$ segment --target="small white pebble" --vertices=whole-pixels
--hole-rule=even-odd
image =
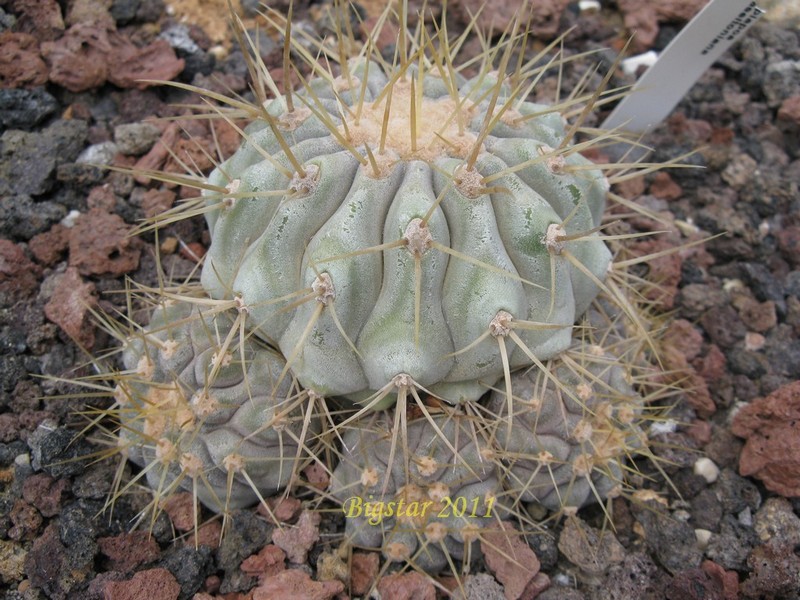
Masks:
[[[694,474],[702,476],[708,483],[713,483],[718,479],[720,470],[717,465],[710,459],[706,457],[702,457],[697,460],[694,465]]]
[[[744,286],[743,282],[739,279],[726,279],[723,284],[723,291],[730,292],[734,290],[738,290],[743,288]]]
[[[651,50],[642,54],[630,57],[622,60],[621,65],[624,72],[629,75],[635,75],[638,70],[641,66],[649,67],[657,61],[658,55],[655,51]]]
[[[751,351],[757,351],[763,348],[766,340],[764,336],[758,333],[754,332],[747,332],[745,336],[744,344],[746,350]]]
[[[700,550],[704,550],[708,547],[712,533],[711,531],[704,529],[695,529],[694,531],[697,541],[697,545]]]
[[[76,210],[72,210],[61,220],[60,224],[67,228],[71,228],[75,226],[76,221],[81,215],[80,211]]]
[[[595,0],[579,0],[578,4],[580,12],[598,11],[601,9],[601,5],[599,1]]]

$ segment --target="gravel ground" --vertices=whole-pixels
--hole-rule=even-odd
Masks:
[[[118,465],[101,444],[74,435],[87,421],[75,411],[107,401],[59,378],[93,373],[85,348],[96,354],[115,343],[93,320],[89,307],[124,311],[124,276],[150,285],[158,282],[154,248],[159,243],[165,273],[188,275],[209,242],[201,221],[186,221],[167,228],[158,236],[127,237],[137,220],[170,206],[183,192],[146,179],[97,169],[88,163],[181,168],[155,143],[159,138],[176,151],[192,149],[178,127],[148,122],[148,117],[178,115],[189,95],[171,88],[137,88],[137,78],[168,78],[247,94],[247,72],[240,52],[227,50],[227,34],[187,24],[160,0],[0,0],[0,353],[0,587],[6,599],[251,598],[331,598],[338,594],[331,546],[343,521],[332,512],[315,519],[292,498],[279,507],[286,520],[295,520],[301,564],[290,564],[273,536],[274,526],[256,510],[237,511],[222,542],[215,519],[194,532],[186,497],[178,495],[151,527],[131,532],[130,525],[148,498],[142,492],[123,496],[112,513],[102,511]],[[644,139],[662,161],[699,148],[687,161],[701,168],[670,170],[627,182],[615,191],[658,213],[670,226],[643,253],[714,235],[706,244],[652,261],[646,269],[665,289],[661,302],[674,318],[667,335],[669,367],[683,369],[692,385],[671,414],[677,426],[655,440],[672,485],[659,476],[645,486],[660,493],[659,500],[614,499],[615,530],[602,532],[603,512],[592,507],[527,539],[551,585],[536,598],[668,599],[800,598],[800,433],[800,143],[800,35],[785,22],[760,22],[697,83],[664,124]],[[576,26],[565,42],[566,53],[621,46],[626,25],[638,24],[635,51],[663,48],[689,17],[665,8],[640,11],[622,0],[598,13],[581,13],[573,3],[554,12],[558,30]],[[435,591],[423,577],[409,574],[386,576],[380,588],[383,598],[430,598]],[[465,582],[470,598],[521,597],[505,589],[481,562]],[[352,591],[378,573],[377,554],[357,553],[351,561]],[[295,2],[297,26],[324,33],[320,5]],[[262,33],[262,55],[279,72],[281,50],[276,40]],[[591,66],[579,62],[564,71],[566,90]],[[181,123],[197,140],[211,142],[204,124],[186,120]],[[465,25],[457,9],[471,3],[452,1],[453,34]],[[534,94],[552,98],[555,78],[544,80]],[[615,54],[609,49],[598,56],[608,66]],[[618,74],[614,86],[633,81]],[[473,39],[464,52],[480,49]],[[378,2],[364,2],[365,14]]]

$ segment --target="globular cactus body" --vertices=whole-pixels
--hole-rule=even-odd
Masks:
[[[496,427],[498,454],[506,469],[506,485],[521,502],[538,502],[553,512],[601,501],[623,491],[625,484],[625,461],[643,449],[646,437],[640,426],[644,401],[629,382],[630,374],[617,359],[605,353],[601,347],[581,342],[549,364],[547,373],[533,369],[512,375],[513,398],[511,408],[512,420],[508,428],[508,399],[504,393],[493,392],[486,407],[499,417]]]
[[[495,464],[486,456],[486,446],[481,446],[471,421],[463,416],[438,416],[411,421],[404,432],[390,432],[386,425],[374,420],[357,429],[348,430],[343,437],[344,454],[333,474],[330,489],[334,498],[341,502],[346,519],[346,535],[349,543],[364,547],[381,548],[388,560],[408,560],[423,570],[435,573],[449,566],[467,565],[481,555],[478,540],[482,529],[503,517],[500,494],[502,490]]]
[[[290,111],[284,97],[267,105],[268,118],[251,126],[242,147],[210,176],[209,183],[227,191],[206,193],[212,243],[203,267],[202,284],[212,297],[229,299],[239,294],[251,313],[247,326],[282,350],[300,384],[320,394],[364,401],[385,389],[397,374],[408,374],[416,384],[453,403],[476,400],[510,368],[553,357],[569,346],[573,324],[593,300],[610,262],[610,253],[596,231],[609,189],[604,175],[570,147],[561,117],[536,104],[521,102],[486,74],[469,81],[454,79],[457,91],[430,72],[422,76],[412,67],[386,75],[378,64],[361,61],[351,68],[349,78],[312,80],[293,100],[297,107]],[[496,340],[498,318],[522,324],[506,357]]]
[[[123,362],[131,375],[120,380],[115,396],[120,404],[117,414],[121,425],[119,442],[130,459],[146,469],[146,478],[151,487],[162,494],[168,494],[179,488],[196,491],[199,501],[217,510],[251,505],[259,499],[259,494],[270,494],[286,486],[294,475],[301,455],[297,445],[303,425],[302,410],[293,405],[291,379],[286,379],[277,386],[285,361],[273,351],[254,340],[240,340],[234,321],[226,312],[203,312],[190,302],[168,302],[154,311],[149,326],[128,342],[123,353]],[[308,430],[312,433],[318,430],[316,421],[312,421]]]

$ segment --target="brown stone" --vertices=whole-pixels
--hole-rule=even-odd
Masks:
[[[533,597],[525,593],[527,586],[533,582],[540,569],[540,563],[536,555],[513,524],[508,522],[499,522],[483,529],[481,536],[481,549],[484,554],[486,563],[489,569],[504,587],[506,598],[510,600]]]
[[[160,549],[155,539],[146,531],[134,531],[130,533],[125,533],[112,537],[103,537],[98,539],[98,546],[100,550],[109,560],[109,570],[118,571],[129,573],[135,570],[139,566],[157,559],[160,554]]]
[[[66,479],[55,480],[45,473],[37,473],[26,478],[23,484],[23,499],[35,507],[44,517],[52,517],[57,515],[61,509],[62,502],[70,487],[70,482]]]
[[[675,200],[681,197],[683,193],[682,189],[667,172],[662,171],[655,174],[649,188],[649,193],[658,198],[666,200]]]
[[[146,218],[150,219],[159,215],[165,212],[172,207],[177,195],[173,191],[166,189],[149,189],[143,195],[141,201],[141,206]]]
[[[185,63],[183,59],[178,59],[167,41],[159,39],[142,48],[137,47],[127,38],[116,32],[108,36],[112,47],[112,52],[108,59],[109,69],[108,77],[109,81],[122,88],[131,88],[144,89],[152,85],[152,81],[168,81],[176,76],[183,70]]]
[[[430,578],[418,572],[409,572],[407,573],[396,573],[382,577],[377,586],[378,591],[382,600],[436,600],[436,590]]]
[[[534,37],[543,38],[551,38],[558,33],[562,13],[569,4],[569,0],[539,0],[529,3],[527,15],[519,15],[521,4],[518,0],[497,0],[488,4],[483,0],[453,0],[448,5],[448,11],[464,23],[470,23],[474,15],[478,15],[476,22],[478,29],[484,32],[492,31],[496,34],[510,30],[516,20],[525,26],[530,25],[529,31]]]
[[[292,497],[287,497],[279,496],[266,499],[266,507],[262,504],[258,505],[257,510],[258,514],[264,517],[270,522],[274,524],[292,522],[300,512],[302,504],[299,499]]]
[[[779,120],[792,122],[796,124],[800,125],[800,95],[794,95],[784,100],[778,110],[777,116]]]
[[[111,50],[106,29],[89,23],[79,23],[69,28],[65,34],[56,41],[42,43],[42,53],[50,67],[50,80],[70,91],[77,93],[98,87],[104,84],[108,76],[108,57]]]
[[[28,243],[29,249],[37,261],[46,266],[51,266],[63,258],[69,244],[70,230],[60,224],[55,224],[48,231],[35,235]]]
[[[105,212],[99,209],[91,209],[77,219],[75,226],[71,230],[69,252],[69,265],[77,268],[82,275],[100,275],[104,274],[121,275],[138,268],[140,254],[140,241],[130,236],[130,228],[118,215]]]
[[[75,267],[69,267],[64,273],[56,277],[55,284],[55,289],[49,301],[44,308],[44,312],[48,319],[58,325],[64,333],[84,348],[91,349],[94,343],[95,335],[95,326],[91,318],[91,310],[97,303],[94,284],[90,282],[84,282]]]
[[[286,553],[274,544],[269,544],[263,548],[256,554],[250,556],[243,561],[240,568],[246,575],[257,577],[261,580],[267,577],[277,574],[285,569],[284,562],[286,558]]]
[[[30,34],[9,31],[0,32],[0,87],[6,88],[33,87],[40,86],[48,81],[48,68],[40,53],[38,40]]]
[[[732,424],[732,430],[735,435],[746,439],[739,461],[739,471],[744,476],[753,476],[761,480],[769,490],[787,497],[800,496],[800,381],[795,381],[781,387],[765,398],[758,398],[740,410],[736,415]]]
[[[194,529],[196,522],[196,515],[194,503],[191,493],[187,492],[179,492],[171,495],[161,503],[161,507],[168,516],[176,530],[183,532],[187,532]]]
[[[295,569],[289,569],[264,579],[257,588],[253,590],[252,600],[298,599],[307,600],[328,600],[343,592],[345,587],[341,581],[331,581],[319,582],[313,581],[306,572]]]
[[[16,31],[32,34],[38,41],[54,40],[63,33],[65,27],[59,3],[55,0],[11,0],[11,10],[17,17],[17,21],[14,27]]]
[[[177,600],[180,594],[181,588],[175,578],[168,570],[161,568],[155,568],[136,573],[132,579],[125,581],[111,581],[104,588],[104,600]]]
[[[378,575],[380,560],[378,553],[372,552],[354,552],[351,559],[350,582],[352,593],[357,596],[362,596],[368,593],[373,584],[376,580]]]
[[[13,299],[20,299],[31,294],[38,288],[38,280],[42,270],[26,257],[22,247],[6,239],[0,238],[0,298],[7,297]]]
[[[302,564],[306,562],[308,552],[319,539],[319,526],[321,519],[320,513],[305,509],[301,514],[296,525],[283,527],[274,531],[272,537],[273,543],[286,552],[287,556],[291,563]]]

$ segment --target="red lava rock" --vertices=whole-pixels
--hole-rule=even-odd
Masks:
[[[719,600],[723,599],[721,583],[709,573],[699,568],[694,568],[681,571],[675,574],[667,589],[664,592],[667,600],[705,600],[710,599]]]
[[[92,209],[79,217],[71,231],[69,249],[69,265],[77,268],[82,275],[99,275],[103,274],[120,275],[138,268],[140,254],[140,243],[138,239],[129,237],[130,228],[118,215],[108,213],[98,209]]]
[[[26,257],[21,247],[9,240],[0,238],[0,297],[7,296],[16,299],[29,295],[38,288],[38,279],[41,273],[41,269]]]
[[[788,121],[800,125],[800,95],[796,95],[788,97],[784,100],[778,110],[777,116],[779,120]]]
[[[139,48],[123,35],[104,26],[89,22],[79,22],[69,28],[61,38],[53,42],[44,42],[41,47],[42,53],[50,66],[50,80],[73,92],[79,92],[98,87],[108,80],[119,87],[144,89],[152,84],[141,80],[170,80],[183,70],[184,61],[176,57],[174,52],[165,40],[157,40],[145,47]]]
[[[774,302],[770,301],[760,302],[749,296],[744,294],[735,294],[732,299],[732,304],[736,308],[743,323],[752,331],[763,333],[774,327],[777,323],[777,316]]]
[[[740,587],[743,597],[750,598],[793,598],[797,596],[797,591],[800,586],[800,558],[795,553],[793,544],[780,543],[774,538],[768,542],[753,549],[747,560],[747,565],[752,569],[749,576]]]
[[[448,3],[448,10],[463,22],[467,23],[471,21],[473,16],[480,12],[476,22],[478,29],[487,32],[491,29],[496,33],[511,29],[515,20],[520,20],[524,23],[528,23],[527,15],[519,15],[520,3],[516,0],[498,0],[488,4],[483,0],[456,0]],[[534,37],[550,38],[558,34],[560,19],[562,14],[569,2],[568,0],[539,0],[529,4],[530,18],[530,32]]]
[[[172,207],[175,201],[176,195],[173,191],[165,189],[161,190],[151,189],[145,192],[141,200],[141,206],[146,218],[152,218],[163,213]]]
[[[303,473],[308,483],[318,489],[323,490],[327,489],[329,482],[329,475],[321,465],[315,463],[310,465],[303,470]]]
[[[267,577],[277,574],[285,569],[284,562],[286,558],[286,553],[274,544],[269,544],[263,548],[256,554],[250,556],[243,561],[240,568],[246,574],[254,577],[258,577],[260,581]]]
[[[481,536],[481,549],[484,555],[487,566],[497,579],[504,587],[505,595],[508,600],[526,599],[534,596],[527,591],[527,586],[533,582],[534,587],[539,586],[534,580],[540,569],[540,563],[536,555],[531,548],[527,545],[514,525],[508,522],[499,522],[483,529]]]
[[[667,172],[662,171],[655,174],[649,188],[649,193],[658,198],[666,200],[675,200],[681,197],[683,193],[682,189]]]
[[[700,376],[709,381],[715,381],[720,379],[725,373],[725,369],[726,361],[725,356],[716,344],[710,344],[707,352],[705,356],[698,358],[693,361],[693,365]]]
[[[90,309],[97,304],[94,284],[90,282],[84,282],[76,268],[70,267],[61,275],[57,276],[54,293],[44,308],[44,312],[48,319],[56,324],[72,339],[86,349],[91,349],[95,339],[95,327],[91,317]]]
[[[371,587],[378,577],[380,559],[378,553],[372,552],[354,552],[351,559],[350,584],[353,595],[358,596],[362,596],[368,593]]]
[[[382,577],[377,586],[378,591],[382,600],[436,600],[436,590],[431,580],[423,574],[416,572],[409,572],[407,573],[396,573]]]
[[[701,569],[708,574],[719,583],[722,589],[722,600],[737,600],[739,597],[739,583],[738,574],[734,571],[726,571],[724,568],[710,560],[705,560],[701,565]]]
[[[196,516],[193,498],[189,492],[181,492],[172,495],[162,502],[161,507],[167,514],[176,530],[183,532],[187,532],[194,529]]]
[[[10,8],[17,17],[17,22],[14,28],[18,31],[33,34],[38,41],[52,40],[60,36],[65,28],[60,6],[56,0],[12,0]]]
[[[688,321],[684,319],[677,319],[670,324],[662,339],[663,343],[683,355],[687,361],[693,360],[700,352],[702,346],[703,338],[702,333]]]
[[[214,549],[218,548],[220,542],[222,530],[222,524],[218,521],[209,521],[199,526],[196,536],[192,532],[186,540],[186,546],[194,547],[197,546],[205,546]]]
[[[796,381],[783,386],[764,398],[758,398],[740,410],[733,419],[732,430],[735,435],[747,439],[740,455],[739,470],[743,476],[753,476],[762,480],[765,486],[772,491],[787,497],[800,496],[800,381]]]
[[[262,504],[258,504],[257,513],[265,518],[270,522],[274,524],[292,522],[300,512],[302,504],[299,499],[292,497],[284,497],[280,496],[266,499],[267,506],[269,510]]]
[[[613,187],[613,191],[624,198],[631,200],[641,196],[645,190],[645,181],[643,176],[633,178],[615,183]]]
[[[12,525],[8,532],[8,538],[17,541],[25,541],[35,539],[43,521],[41,514],[31,505],[22,499],[18,499],[14,504],[9,514]]]
[[[273,600],[277,599],[310,600],[329,600],[335,596],[344,592],[344,584],[337,580],[320,582],[313,581],[309,575],[303,571],[295,569],[289,569],[264,579],[253,591],[252,600]]]
[[[42,53],[50,67],[50,81],[76,93],[99,87],[107,81],[108,73],[107,59],[111,50],[106,29],[89,23],[79,23],[69,28],[65,34],[56,41],[43,43],[41,47]]]
[[[0,413],[0,443],[9,443],[19,438],[19,417],[12,413]]]
[[[322,518],[318,512],[304,510],[301,514],[296,525],[283,527],[274,531],[272,537],[273,543],[286,552],[287,556],[291,563],[301,564],[306,562],[308,552],[319,539],[319,524]]]
[[[618,0],[617,5],[624,14],[624,22],[627,29],[636,33],[636,42],[632,51],[639,52],[644,51],[652,46],[658,34],[660,22],[689,21],[703,6],[708,0],[668,0],[657,3],[646,3],[635,0]]]
[[[46,232],[38,234],[29,240],[28,245],[29,249],[37,261],[46,266],[51,266],[63,258],[69,244],[70,230],[60,224],[55,224]]]
[[[32,87],[40,86],[48,81],[48,68],[41,56],[39,49],[39,43],[34,36],[26,33],[7,31],[0,33],[0,87],[7,88]]]
[[[136,531],[129,533],[125,533],[112,537],[103,537],[98,539],[98,546],[100,550],[110,561],[109,570],[118,571],[129,573],[135,570],[138,566],[157,559],[160,554],[160,549],[155,539],[147,531]]]
[[[645,296],[649,299],[659,303],[664,310],[669,310],[673,308],[681,277],[683,258],[679,252],[672,252],[667,254],[648,259],[646,263],[650,271],[648,279],[658,284],[645,291]],[[663,237],[645,239],[631,245],[631,253],[635,258],[674,249],[675,245],[672,241]]]
[[[776,234],[778,245],[783,255],[787,260],[791,264],[796,267],[800,266],[800,226],[792,225],[779,230]]]
[[[157,39],[144,48],[139,48],[128,39],[120,34],[115,33],[109,36],[113,50],[109,60],[109,70],[108,77],[109,81],[122,88],[131,88],[144,89],[153,84],[142,80],[169,81],[180,73],[185,65],[184,60],[177,58],[174,51],[166,40]]]
[[[136,573],[132,579],[126,581],[110,582],[104,588],[104,600],[177,600],[180,594],[181,588],[175,578],[168,570],[161,568],[155,568]]]
[[[116,206],[117,199],[112,186],[109,182],[101,185],[95,186],[90,190],[87,199],[87,205],[89,209],[97,208],[109,212],[113,212]]]
[[[67,25],[72,25],[76,23],[90,23],[111,29],[115,29],[115,22],[109,11],[109,3],[101,0],[72,0],[69,4],[65,20]]]
[[[687,429],[687,433],[691,439],[698,443],[700,447],[704,446],[710,442],[712,438],[712,429],[711,425],[708,421],[698,420],[694,420]]]
[[[70,569],[67,564],[67,550],[60,540],[58,523],[52,522],[45,529],[41,536],[35,539],[25,559],[25,572],[33,586],[43,590],[49,597],[63,597],[67,596],[62,588],[62,579]],[[76,572],[75,577],[79,578],[81,574]]]
[[[166,128],[159,139],[146,154],[139,158],[134,167],[135,170],[139,171],[156,170],[161,169],[171,150],[180,135],[181,127],[180,122],[172,122]],[[143,185],[147,185],[151,181],[149,177],[139,175],[134,177],[137,182]]]
[[[30,504],[36,507],[39,512],[46,517],[52,517],[56,515],[60,512],[62,502],[70,487],[70,482],[66,479],[55,480],[45,473],[39,473],[30,476],[24,480],[22,492],[23,499]]]

